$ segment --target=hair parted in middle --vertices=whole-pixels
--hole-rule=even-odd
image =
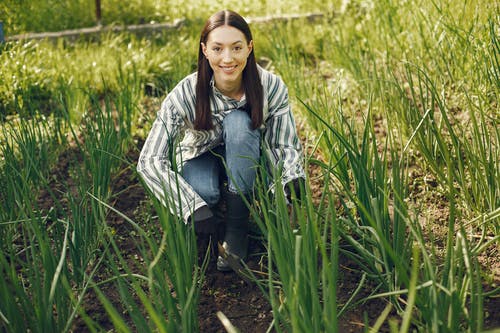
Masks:
[[[219,27],[224,26],[230,26],[240,30],[244,35],[248,45],[253,39],[248,23],[238,13],[228,10],[223,10],[216,13],[209,18],[201,31],[199,48],[196,93],[196,100],[194,126],[195,130],[209,130],[213,128],[210,105],[210,99],[211,93],[210,81],[213,75],[213,71],[203,52],[202,43],[206,44],[210,32]],[[253,48],[248,56],[247,63],[242,74],[242,82],[246,99],[246,109],[250,114],[253,129],[259,128],[263,121],[263,90],[258,71]]]

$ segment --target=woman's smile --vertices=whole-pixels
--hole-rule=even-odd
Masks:
[[[232,66],[219,66],[224,72],[228,74],[232,74],[236,68],[238,66],[234,65]]]

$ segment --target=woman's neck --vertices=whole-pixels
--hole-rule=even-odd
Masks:
[[[244,93],[244,90],[242,82],[238,83],[240,84],[224,83],[217,83],[216,81],[215,85],[220,92],[224,95],[239,101],[243,97]]]

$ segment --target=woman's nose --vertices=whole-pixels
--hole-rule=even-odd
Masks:
[[[223,54],[223,61],[226,62],[231,62],[233,60],[233,56],[231,50],[225,50]]]

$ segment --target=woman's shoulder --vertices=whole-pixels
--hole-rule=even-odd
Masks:
[[[186,76],[177,83],[173,89],[169,92],[165,98],[162,103],[162,108],[169,111],[171,113],[176,113],[180,114],[184,116],[189,116],[192,112],[194,115],[194,106],[196,98],[196,90],[197,74],[193,73]]]
[[[195,91],[195,89],[197,81],[197,71],[186,76],[178,82],[171,92],[173,92],[179,90],[186,91],[186,89],[190,90]]]
[[[278,87],[286,87],[285,83],[279,75],[265,69],[258,65],[259,66],[257,66],[261,81],[262,84],[265,89],[275,89]]]
[[[196,92],[197,72],[190,74],[185,77],[179,81],[176,85],[167,95],[166,99],[173,99],[187,101],[192,101],[195,97]]]

